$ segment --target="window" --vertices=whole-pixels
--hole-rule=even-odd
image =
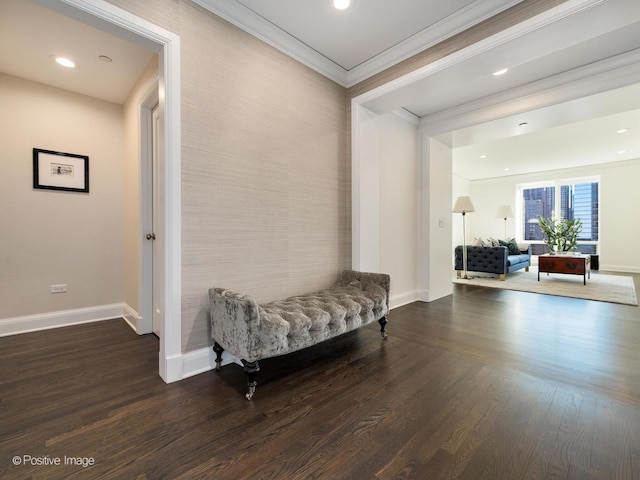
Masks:
[[[578,248],[586,253],[595,253],[596,246],[599,239],[599,178],[564,180],[534,184],[519,185],[519,202],[521,200],[520,217],[522,237],[525,241],[538,242],[544,242],[544,236],[538,224],[538,218],[541,216],[549,220],[578,219],[582,220],[582,230],[578,239],[579,243]]]

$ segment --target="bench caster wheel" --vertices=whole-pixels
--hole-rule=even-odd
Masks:
[[[247,400],[251,400],[255,392],[255,386],[251,387],[249,387],[249,391],[245,396]]]
[[[255,392],[257,384],[256,379],[257,374],[260,370],[259,366],[258,361],[250,362],[243,361],[245,373],[247,374],[248,381],[247,384],[248,388],[248,392],[245,396],[247,400],[251,400]]]
[[[386,325],[388,322],[386,317],[384,317],[378,320],[378,321],[380,325],[380,332],[383,339],[385,339],[387,338],[387,334],[385,329]]]

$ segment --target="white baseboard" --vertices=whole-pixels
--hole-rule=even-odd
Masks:
[[[623,265],[615,265],[599,264],[599,271],[604,271],[613,273],[617,272],[626,273],[640,273],[640,269],[639,267]]]
[[[211,370],[215,369],[215,360],[216,356],[211,347],[206,347],[201,349],[189,352],[182,355],[183,361],[183,371],[182,378],[186,378]],[[224,350],[222,357],[222,366],[227,365],[231,363],[235,363],[242,366],[241,360],[225,351]]]
[[[134,331],[140,335],[142,334],[140,331],[140,322],[142,318],[135,310],[125,303],[123,306],[123,312],[122,316],[124,319]]]
[[[137,324],[139,317],[133,309],[124,303],[105,305],[38,314],[12,318],[0,319],[0,337],[56,328],[79,324],[101,321],[116,318],[124,318],[131,327],[137,331]]]
[[[118,318],[123,318],[130,327],[137,333],[141,317],[132,307],[125,303],[117,303],[108,305],[66,310],[26,316],[0,319],[0,337],[51,329]],[[166,372],[161,372],[162,378],[168,383],[180,380],[215,368],[215,355],[211,347],[208,347],[176,356],[166,360]],[[241,364],[240,360],[223,351],[223,360],[222,365],[233,363]]]
[[[453,289],[452,284],[445,286],[439,290],[422,290],[418,292],[419,294],[418,300],[424,302],[431,302],[450,295],[453,293]]]
[[[390,296],[390,309],[394,309],[413,302],[419,300],[418,291],[410,291],[400,294]]]

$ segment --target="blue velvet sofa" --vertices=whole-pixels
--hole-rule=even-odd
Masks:
[[[509,253],[508,246],[467,246],[467,271],[472,272],[481,272],[495,274],[499,275],[500,280],[505,281],[506,274],[523,268],[528,271],[531,264],[531,244],[518,244],[519,254]],[[455,247],[455,269],[457,272],[457,277],[460,278],[464,269],[463,264],[462,246]]]

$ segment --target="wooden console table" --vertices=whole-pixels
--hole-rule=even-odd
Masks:
[[[538,281],[540,281],[540,272],[566,274],[583,275],[583,284],[586,285],[587,275],[590,279],[590,255],[539,255],[538,276]]]

